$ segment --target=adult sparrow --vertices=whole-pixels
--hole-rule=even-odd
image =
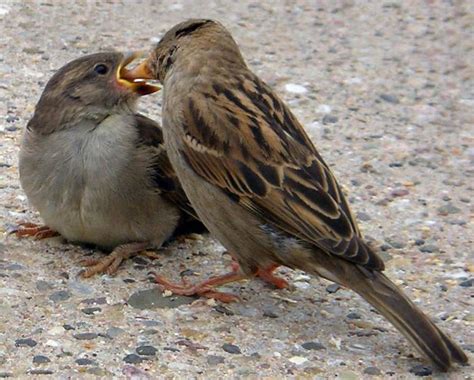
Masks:
[[[136,54],[125,55],[117,51],[84,56],[69,63],[57,71],[49,81],[26,128],[21,146],[19,164],[21,184],[30,202],[39,212],[46,226],[38,226],[25,222],[16,232],[17,236],[33,235],[41,239],[58,233],[68,240],[74,242],[91,243],[114,252],[100,260],[87,260],[83,263],[91,267],[82,274],[86,277],[101,272],[114,273],[123,260],[148,248],[159,247],[179,228],[183,231],[202,230],[199,222],[191,216],[194,212],[187,199],[172,168],[163,144],[163,136],[159,125],[135,111],[138,96],[158,91],[157,85],[125,79],[128,64],[135,58]],[[157,255],[144,251],[149,257]]]
[[[443,370],[447,370],[454,362],[467,363],[467,357],[459,346],[444,333],[383,274],[384,263],[374,250],[364,241],[350,208],[333,174],[294,115],[269,86],[250,71],[230,33],[218,22],[200,19],[183,22],[170,29],[155,47],[146,61],[128,74],[130,78],[157,78],[164,86],[163,123],[165,146],[183,187],[197,214],[213,235],[231,252],[241,265],[243,273],[234,272],[193,287],[166,285],[177,293],[206,292],[212,286],[254,275],[260,271],[268,272],[280,265],[296,268],[325,278],[352,289],[363,297],[391,322],[419,350]]]

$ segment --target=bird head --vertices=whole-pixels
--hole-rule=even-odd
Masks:
[[[108,52],[88,55],[77,59],[70,62],[58,70],[49,81],[36,107],[35,114],[29,125],[39,129],[44,133],[49,133],[56,130],[65,128],[85,119],[100,120],[113,113],[133,111],[138,97],[158,91],[159,87],[145,80],[128,78],[128,65],[141,54],[133,53],[123,54],[119,52]]]

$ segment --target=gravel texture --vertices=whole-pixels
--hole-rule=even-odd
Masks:
[[[396,331],[355,294],[317,278],[282,268],[280,273],[294,285],[291,290],[275,290],[257,280],[228,285],[225,290],[240,295],[241,302],[228,305],[182,297],[164,297],[146,277],[149,270],[177,279],[184,270],[190,282],[226,270],[231,261],[222,247],[208,236],[176,242],[161,250],[162,260],[125,263],[115,277],[100,276],[85,280],[78,277],[84,256],[102,254],[94,249],[70,245],[57,238],[37,241],[5,235],[18,220],[40,221],[19,186],[17,158],[22,131],[49,76],[64,63],[85,53],[113,49],[128,50],[149,48],[168,28],[188,17],[219,18],[232,31],[252,69],[277,90],[300,119],[345,188],[367,238],[375,241],[387,263],[387,273],[445,330],[465,346],[472,363],[473,326],[472,287],[473,271],[473,109],[473,1],[259,1],[249,2],[199,1],[126,2],[44,2],[0,1],[0,230],[3,237],[0,243],[0,377],[76,378],[81,377],[150,378],[275,378],[402,379],[428,375],[434,378],[471,379],[472,367],[463,367],[445,376],[428,366]],[[159,120],[161,96],[145,98],[140,109]]]

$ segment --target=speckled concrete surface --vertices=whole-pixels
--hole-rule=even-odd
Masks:
[[[17,161],[21,133],[47,80],[58,67],[82,54],[115,48],[123,50],[147,48],[174,24],[188,17],[217,18],[231,29],[251,67],[282,94],[302,122],[346,189],[365,235],[379,245],[387,262],[387,271],[438,324],[463,344],[472,361],[473,343],[473,165],[474,84],[473,77],[473,1],[283,1],[227,2],[222,1],[104,2],[2,2],[0,8],[0,232],[4,235],[0,243],[0,377],[104,378],[338,378],[348,380],[362,378],[411,378],[424,373],[436,378],[471,379],[472,367],[458,368],[448,375],[415,366],[427,365],[395,330],[356,295],[342,288],[337,291],[328,282],[284,269],[280,272],[295,285],[292,290],[274,290],[258,281],[229,285],[227,290],[240,295],[243,302],[227,305],[169,297],[163,299],[146,275],[152,269],[177,280],[183,271],[191,282],[225,270],[230,260],[210,237],[176,242],[163,250],[161,261],[129,260],[115,277],[102,276],[84,280],[78,277],[83,256],[102,254],[92,249],[69,245],[57,238],[40,241],[7,237],[5,232],[20,220],[40,221],[19,187]],[[158,120],[160,95],[143,100],[141,110]]]

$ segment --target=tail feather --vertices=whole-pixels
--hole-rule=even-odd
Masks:
[[[335,262],[333,257],[331,260],[321,260],[313,267],[315,272],[322,276],[354,290],[373,306],[401,332],[420,353],[426,356],[443,371],[447,371],[454,362],[467,363],[468,359],[462,349],[450,338],[444,333],[392,282],[383,274],[377,271],[369,271],[353,264],[342,261]]]

